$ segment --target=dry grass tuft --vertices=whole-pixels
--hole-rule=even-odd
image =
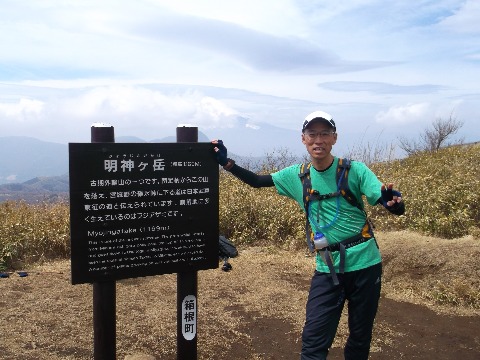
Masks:
[[[369,212],[374,219],[376,225],[383,230],[395,229],[400,230],[410,230],[429,235],[451,239],[469,235],[479,238],[480,228],[480,178],[476,164],[480,163],[480,145],[460,146],[445,148],[438,151],[418,154],[402,160],[373,164],[372,168],[382,181],[395,183],[402,193],[406,206],[405,216],[397,217],[384,217],[379,206],[373,209],[369,206]]]
[[[69,205],[64,203],[44,203],[28,204],[22,201],[7,201],[0,204],[0,270],[10,268],[21,267],[25,264],[43,261],[47,259],[67,258],[70,254],[69,219]]]
[[[422,303],[434,306],[439,311],[463,313],[480,309],[480,249],[480,241],[470,236],[454,239],[433,238],[406,231],[377,234],[384,261],[384,277],[383,288],[386,295],[394,299],[417,303]]]

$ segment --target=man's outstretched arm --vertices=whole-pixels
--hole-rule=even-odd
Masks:
[[[236,164],[234,160],[230,159],[227,154],[227,149],[224,144],[222,140],[213,140],[211,143],[215,145],[214,149],[217,161],[224,169],[230,172],[239,179],[245,183],[251,186],[257,188],[264,187],[268,187],[275,186],[271,175],[259,175]]]

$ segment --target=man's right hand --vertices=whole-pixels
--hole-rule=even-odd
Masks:
[[[214,140],[213,139],[212,144],[217,145],[214,147],[215,155],[216,159],[219,165],[224,166],[226,165],[228,161],[227,154],[227,148],[223,145],[223,141],[221,140]]]

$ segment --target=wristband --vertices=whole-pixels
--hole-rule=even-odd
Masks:
[[[227,159],[227,163],[222,167],[227,171],[230,171],[235,164],[235,161],[231,159]]]

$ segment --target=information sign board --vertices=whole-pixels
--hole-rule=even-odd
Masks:
[[[72,284],[88,283],[193,270],[213,269],[218,267],[218,236],[219,172],[210,143],[69,143],[69,152],[71,251]]]

